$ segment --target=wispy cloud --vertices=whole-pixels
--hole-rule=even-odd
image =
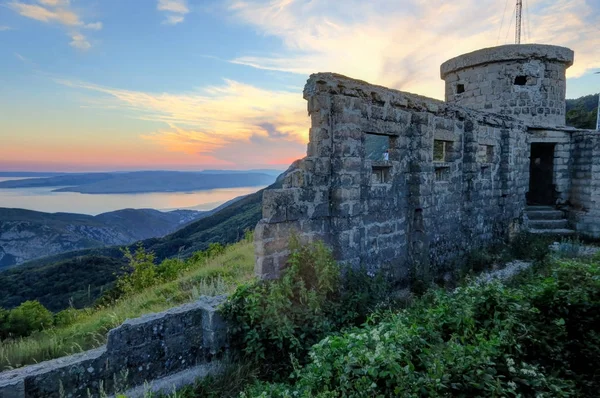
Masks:
[[[9,7],[22,16],[42,22],[47,23],[56,23],[66,28],[71,40],[69,44],[73,47],[82,50],[90,49],[91,45],[86,36],[81,33],[81,29],[97,30],[101,30],[103,26],[101,22],[97,22],[87,23],[83,21],[81,16],[71,8],[70,0],[37,0],[37,4],[32,2],[14,1],[8,3]]]
[[[186,0],[158,0],[157,8],[158,10],[166,13],[166,18],[163,23],[168,24],[174,25],[183,22],[185,18],[185,15],[189,13],[189,9]]]
[[[0,25],[0,32],[3,31],[13,30],[12,29],[12,28],[8,26],[6,26]]]
[[[170,151],[198,155],[199,159],[209,157],[215,162],[242,165],[266,165],[274,152],[284,164],[303,155],[307,138],[309,120],[306,115],[304,100],[298,92],[266,90],[231,80],[226,80],[223,85],[211,86],[191,93],[155,93],[117,89],[78,81],[58,80],[60,84],[104,94],[95,104],[109,109],[117,105],[121,111],[126,110],[139,119],[164,123],[165,127],[143,135],[144,139],[156,143]]]
[[[227,8],[238,21],[251,26],[262,34],[280,38],[283,45],[282,51],[263,54],[250,54],[236,58],[232,62],[262,69],[297,73],[306,75],[318,71],[333,71],[372,82],[440,98],[443,97],[443,87],[439,79],[439,64],[459,54],[504,43],[509,26],[510,8],[507,12],[503,31],[499,32],[505,2],[493,0],[458,0],[450,2],[417,0],[396,1],[392,0],[365,1],[361,0],[346,0],[343,7],[338,7],[325,0],[300,1],[294,0],[231,0]],[[600,15],[600,10],[592,8],[590,0],[559,0],[551,2],[530,0],[528,18],[531,33],[528,37],[529,41],[569,46],[577,52],[576,65],[569,70],[569,76],[578,76],[591,68],[600,66],[600,60],[597,56],[600,39],[595,23]]]

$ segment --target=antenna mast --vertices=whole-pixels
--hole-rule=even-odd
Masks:
[[[515,43],[517,44],[521,44],[521,36],[522,18],[522,14],[523,0],[517,0],[516,7],[516,24],[515,39]]]

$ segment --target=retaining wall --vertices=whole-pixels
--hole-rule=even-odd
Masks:
[[[203,297],[196,302],[180,306],[161,313],[147,315],[140,318],[128,320],[108,333],[107,345],[80,354],[49,361],[11,371],[0,373],[0,398],[27,398],[98,397],[103,392],[109,395],[117,391],[121,391],[192,368],[199,374],[211,373],[213,359],[226,348],[227,330],[223,321],[216,311],[217,305],[224,301],[224,296],[218,297]]]

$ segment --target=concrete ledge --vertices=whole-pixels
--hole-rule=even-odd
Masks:
[[[517,60],[536,59],[541,59],[565,64],[571,66],[574,60],[574,52],[568,48],[550,45],[532,44],[522,44],[520,45],[506,45],[482,49],[455,57],[443,63],[440,68],[441,79],[445,79],[448,74],[464,69],[484,64]]]

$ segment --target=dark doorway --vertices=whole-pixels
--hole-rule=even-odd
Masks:
[[[533,205],[553,205],[556,203],[555,188],[553,181],[554,165],[554,156],[555,144],[540,143],[531,144],[530,169],[530,175],[528,199],[528,204]]]

